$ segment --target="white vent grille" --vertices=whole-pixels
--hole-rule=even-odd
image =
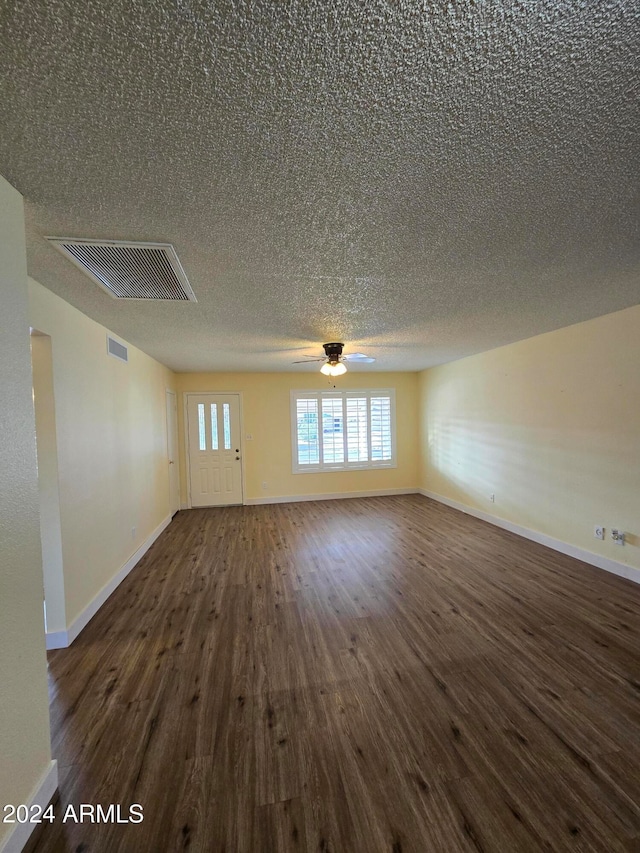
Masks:
[[[107,336],[107,348],[108,354],[124,362],[128,362],[128,348],[124,345],[110,336]]]
[[[134,300],[197,301],[172,244],[88,240],[73,238],[47,237],[51,243],[95,282],[115,298]]]

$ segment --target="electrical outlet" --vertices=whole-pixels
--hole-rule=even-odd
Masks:
[[[265,481],[263,481],[262,484],[262,489],[265,490],[268,488],[267,482]]]
[[[136,527],[132,527],[131,532],[132,539],[135,539],[136,535]]]
[[[618,545],[623,546],[625,543],[625,532],[619,529],[611,528],[611,536],[614,541]]]
[[[245,436],[245,440],[248,441],[254,440],[253,439],[253,435],[248,433]]]
[[[605,536],[605,529],[603,526],[595,525],[594,528],[594,537],[600,540],[604,540]]]
[[[491,494],[489,497],[489,498],[491,502],[495,502],[495,494]]]

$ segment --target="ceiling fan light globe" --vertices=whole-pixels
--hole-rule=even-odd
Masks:
[[[322,366],[320,370],[322,374],[327,375],[332,375],[332,365],[327,362],[322,365]]]
[[[342,375],[347,372],[347,368],[345,364],[338,362],[339,363],[330,366],[330,375],[335,377]]]

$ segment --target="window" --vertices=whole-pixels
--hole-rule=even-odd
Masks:
[[[212,445],[211,449],[215,451],[219,450],[218,430],[218,426],[217,403],[212,403],[214,404],[210,404],[211,416]]]
[[[230,450],[231,448],[230,414],[230,403],[223,403],[223,424],[224,446],[224,450]]]
[[[291,402],[293,465],[293,473],[387,467],[396,467],[395,448],[395,394],[393,389],[319,392],[315,391],[291,391]]]
[[[198,403],[197,409],[198,411],[198,423],[199,451],[207,451],[207,440],[205,421],[205,403]],[[211,441],[211,450],[217,451],[219,449],[218,438],[217,404],[210,404]]]

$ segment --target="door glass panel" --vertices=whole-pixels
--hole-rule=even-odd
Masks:
[[[199,450],[203,451],[206,450],[206,442],[205,419],[205,407],[203,403],[198,403],[198,417],[199,439]]]
[[[223,403],[223,420],[224,442],[224,450],[231,450],[230,418],[230,407],[229,403]]]
[[[217,404],[213,403],[215,404],[211,404],[211,420],[212,442],[212,450],[216,451],[219,449],[218,434],[218,427]]]

